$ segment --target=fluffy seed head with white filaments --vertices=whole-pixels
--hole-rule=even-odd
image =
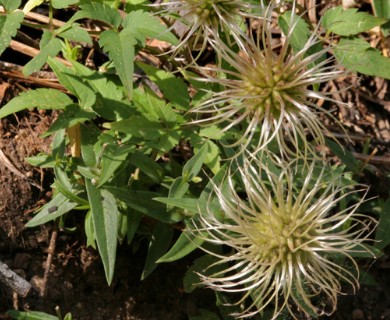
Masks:
[[[376,222],[373,218],[356,212],[364,198],[346,209],[338,209],[341,202],[358,192],[342,185],[343,175],[327,172],[321,161],[321,168],[313,164],[309,166],[297,166],[296,163],[283,164],[276,170],[270,170],[258,160],[246,160],[236,173],[242,181],[243,189],[238,193],[232,174],[227,175],[226,181],[219,186],[214,185],[214,192],[221,211],[215,209],[214,197],[209,198],[213,208],[200,213],[199,221],[194,222],[191,232],[209,243],[230,248],[229,254],[221,255],[205,250],[218,258],[217,262],[211,265],[209,270],[220,270],[215,272],[202,272],[200,277],[203,284],[217,291],[232,292],[242,296],[235,304],[242,309],[234,316],[242,318],[249,317],[264,311],[271,312],[273,320],[283,312],[287,312],[295,319],[302,319],[302,314],[320,315],[333,313],[336,308],[338,295],[353,292],[358,288],[359,269],[353,257],[357,252],[372,253],[365,243],[375,228]],[[296,178],[298,174],[302,177],[299,186]]]
[[[222,87],[222,91],[210,93],[211,97],[197,105],[191,111],[198,117],[190,123],[202,125],[219,124],[225,132],[235,128],[237,138],[232,138],[230,147],[240,146],[243,151],[249,146],[253,146],[256,152],[265,149],[272,140],[276,141],[282,157],[308,157],[324,150],[325,143],[324,132],[328,132],[319,118],[319,113],[332,117],[330,112],[316,103],[319,99],[340,103],[332,100],[330,94],[317,92],[320,85],[344,76],[346,72],[335,61],[334,57],[329,55],[330,47],[321,45],[318,35],[318,30],[314,30],[301,49],[292,49],[296,28],[301,28],[305,21],[295,14],[291,14],[289,31],[281,42],[277,34],[273,32],[277,23],[275,17],[275,3],[264,10],[265,18],[261,20],[256,35],[246,38],[244,48],[237,53],[219,40],[212,40],[211,44],[229,67],[199,67],[199,72],[206,77],[203,81],[218,84]],[[221,74],[227,75],[223,77],[214,76]]]
[[[169,19],[173,18],[175,22],[172,27],[181,34],[180,45],[173,50],[176,54],[183,48],[202,53],[211,39],[219,38],[222,33],[227,37],[232,36],[239,45],[243,45],[241,36],[243,32],[240,27],[244,18],[250,15],[251,6],[247,2],[240,0],[172,0],[157,5],[163,7],[158,14]]]

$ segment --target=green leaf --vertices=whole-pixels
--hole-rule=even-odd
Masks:
[[[173,182],[169,190],[169,198],[180,198],[188,191],[189,187],[189,183],[182,177],[177,177]]]
[[[122,188],[107,186],[104,187],[113,194],[120,200],[124,203],[131,208],[152,218],[162,222],[169,223],[173,223],[177,221],[175,218],[168,214],[164,205],[154,200],[154,199],[161,195],[154,192],[146,191],[132,190],[128,188]]]
[[[62,44],[60,40],[56,38],[52,38],[41,50],[39,54],[32,59],[24,66],[23,70],[23,74],[24,76],[28,76],[32,74],[34,72],[39,71],[42,67],[47,61],[49,57],[55,57],[60,51],[62,47]]]
[[[118,210],[115,197],[108,191],[103,189],[100,189],[93,185],[89,179],[85,180],[88,197],[90,203],[94,226],[94,232],[99,251],[103,264],[108,284],[111,284],[113,276],[116,256],[117,240],[118,218]]]
[[[157,267],[157,260],[164,255],[170,244],[172,239],[172,234],[173,232],[171,228],[165,224],[161,223],[157,223],[154,228],[152,236],[150,240],[148,252],[144,268],[142,273],[141,280],[143,280],[151,274],[153,270]]]
[[[144,43],[144,39],[138,37],[141,35],[145,38],[147,37],[159,39],[159,40],[168,42],[174,45],[179,45],[179,40],[169,31],[168,31],[167,27],[163,25],[157,17],[153,16],[150,13],[140,10],[129,12],[122,24],[125,29],[131,30],[135,37],[139,39]]]
[[[334,51],[334,54],[340,64],[352,71],[356,71],[368,75],[382,77],[386,79],[390,79],[390,58],[383,56],[379,50],[371,47],[369,43],[359,38],[348,38],[346,39],[341,39]]]
[[[200,278],[198,273],[211,275],[214,272],[222,268],[218,267],[209,268],[209,266],[218,261],[217,257],[207,254],[196,259],[191,267],[187,271],[183,279],[184,292],[191,293],[197,288],[202,286]]]
[[[98,142],[98,138],[101,132],[93,123],[85,123],[80,125],[81,138],[80,140],[81,148],[81,152],[82,158],[86,166],[93,168],[97,162],[97,155],[95,151],[95,146]]]
[[[328,32],[332,32],[338,35],[343,36],[347,36],[356,35],[364,31],[368,30],[385,23],[386,19],[375,17],[365,12],[357,12],[356,8],[344,10],[341,6],[337,6],[339,7],[332,8],[326,11],[321,22],[323,26]]]
[[[142,138],[146,140],[157,140],[161,136],[162,132],[161,132],[163,128],[161,124],[157,122],[151,121],[141,116],[133,116],[131,118],[112,123],[110,124],[110,128],[113,130],[130,134],[136,137]]]
[[[198,199],[190,198],[184,198],[156,197],[154,200],[176,207],[183,209],[195,214],[199,211],[199,204],[198,206],[199,201]]]
[[[57,32],[57,35],[61,37],[71,41],[82,42],[92,45],[92,41],[90,36],[88,32],[78,24],[77,23],[73,23],[70,28],[68,28],[60,32]]]
[[[54,167],[55,177],[56,175],[55,185],[59,192],[60,192],[66,197],[73,202],[75,202],[83,206],[88,206],[89,202],[85,199],[77,195],[66,173],[59,168],[59,166]]]
[[[66,106],[64,112],[59,114],[56,120],[45,133],[42,137],[45,137],[59,130],[71,127],[79,123],[81,123],[91,119],[97,115],[93,112],[89,112],[82,109],[76,104],[71,104]]]
[[[311,34],[311,32],[307,24],[301,17],[296,14],[293,14],[292,11],[287,11],[278,17],[278,22],[284,34],[288,37],[290,45],[295,51],[299,51],[304,48]]]
[[[124,29],[119,33],[115,31],[111,30],[107,30],[103,32],[100,36],[99,44],[108,54],[110,59],[112,60],[119,77],[127,92],[131,98],[133,87],[133,80],[134,64],[133,62],[135,54],[134,46],[136,43],[135,39],[131,35],[131,34]]]
[[[129,244],[131,243],[134,236],[135,235],[143,216],[142,214],[134,210],[127,210],[127,222],[128,220],[127,227],[127,235],[126,233],[127,239],[127,243]]]
[[[187,181],[191,181],[198,174],[201,169],[207,155],[208,149],[208,147],[206,143],[191,159],[187,161],[183,168],[182,175],[184,180]]]
[[[96,71],[94,71],[83,65],[75,61],[71,61],[71,62],[76,74],[83,78],[84,81],[96,92],[100,93],[102,97],[112,100],[119,100],[119,101],[123,99],[123,92],[120,87],[115,84],[112,80],[108,79],[106,75]]]
[[[11,316],[13,319],[18,320],[60,320],[58,317],[47,314],[47,313],[35,311],[29,311],[25,312],[14,310],[9,310],[8,312],[7,310],[7,315]]]
[[[69,7],[71,5],[75,4],[79,2],[79,0],[51,0],[51,5],[56,9],[61,9]]]
[[[377,242],[375,243],[375,247],[379,249],[384,249],[390,242],[390,231],[389,233],[390,227],[390,198],[388,198],[385,202],[380,217],[376,231],[376,235],[375,239]]]
[[[96,240],[94,228],[93,219],[91,210],[89,210],[85,218],[84,223],[84,228],[87,239],[87,246],[90,246],[96,249]]]
[[[118,11],[105,4],[97,2],[92,2],[80,5],[81,9],[70,19],[70,22],[73,22],[79,19],[90,18],[90,19],[99,20],[107,23],[117,28],[118,28],[122,21],[122,19]]]
[[[0,109],[0,118],[3,118],[11,114],[22,110],[36,107],[39,109],[64,109],[68,105],[72,104],[72,100],[65,94],[57,90],[51,89],[36,89],[23,92],[18,96],[13,99],[8,103]]]
[[[220,170],[220,166],[221,158],[219,154],[220,153],[220,149],[213,141],[209,140],[206,141],[206,142],[201,145],[207,145],[208,151],[206,156],[204,160],[204,164],[208,167],[209,167],[211,171],[215,174]],[[198,150],[198,145],[194,146],[194,150]]]
[[[65,196],[58,192],[51,200],[51,201],[46,204],[40,209],[39,213],[32,218],[26,225],[26,227],[34,227],[56,219],[66,213],[70,211],[77,206],[77,203],[69,201]]]
[[[178,239],[169,251],[156,262],[159,263],[171,262],[182,258],[201,246],[204,241],[204,239],[199,238],[190,233],[187,234],[184,230]]]
[[[58,61],[54,59],[49,59],[48,62],[50,66],[53,70],[61,84],[65,86],[69,91],[75,95],[79,100],[80,105],[85,109],[92,107],[96,100],[96,94],[89,85],[85,83],[81,77],[76,75],[72,70],[64,65]]]
[[[137,61],[137,64],[162,91],[166,99],[170,101],[175,107],[181,110],[188,110],[190,106],[190,99],[187,87],[183,79],[176,77],[171,73]]]
[[[164,176],[164,170],[154,161],[149,157],[140,152],[136,152],[130,156],[129,160],[134,166],[138,168],[143,172],[156,183],[161,183],[162,180]]]
[[[4,6],[4,7],[7,12],[15,10],[19,8],[21,4],[21,0],[0,0],[0,4]]]
[[[12,37],[16,36],[17,31],[20,27],[21,23],[22,22],[24,18],[24,14],[22,12],[18,11],[13,11],[15,12],[11,12],[6,15],[0,15],[0,55],[1,55],[11,42]]]
[[[385,24],[381,25],[381,28],[384,36],[387,37],[390,35],[390,2],[387,0],[373,0],[372,3],[374,11],[376,16],[381,18],[385,18],[387,21]]]
[[[99,180],[99,187],[101,186],[114,177],[115,171],[123,164],[126,159],[128,155],[136,146],[130,146],[114,144],[106,144],[102,157],[101,164],[101,172]]]

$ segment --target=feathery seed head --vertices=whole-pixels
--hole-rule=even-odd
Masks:
[[[244,159],[244,165],[236,171],[242,181],[246,200],[239,195],[231,174],[227,175],[227,182],[221,186],[214,185],[214,191],[224,215],[222,217],[209,209],[200,213],[200,223],[195,223],[192,232],[207,242],[230,247],[234,252],[227,256],[214,254],[220,259],[212,266],[219,265],[223,270],[210,275],[200,274],[203,284],[219,291],[242,293],[242,297],[236,305],[246,305],[236,317],[249,317],[268,309],[273,310],[273,320],[285,309],[297,320],[297,313],[322,315],[334,312],[337,302],[337,295],[344,293],[341,283],[351,286],[354,292],[358,286],[358,269],[351,253],[371,251],[362,243],[368,238],[376,224],[374,219],[356,212],[362,200],[346,209],[337,212],[338,203],[354,192],[341,184],[340,174],[328,173],[313,164],[309,167],[299,166],[295,163],[286,164],[280,163],[280,167],[273,171],[257,160]],[[297,175],[302,176],[301,185],[297,185]]]
[[[240,37],[243,33],[239,26],[242,21],[242,18],[248,16],[251,6],[246,2],[239,0],[173,0],[159,5],[165,8],[158,13],[169,18],[174,18],[175,22],[172,27],[175,28],[177,25],[181,30],[181,44],[175,50],[176,54],[180,49],[189,45],[189,49],[202,52],[206,47],[207,43],[214,38],[218,38],[222,32],[227,36],[231,35],[240,45],[242,41]]]
[[[199,67],[200,73],[207,75],[205,81],[221,84],[224,90],[211,94],[213,96],[191,110],[200,116],[191,123],[204,124],[221,124],[226,132],[233,127],[237,129],[239,138],[233,142],[231,146],[243,145],[242,151],[254,144],[256,152],[265,148],[271,140],[276,139],[282,157],[315,155],[317,147],[324,147],[325,143],[323,134],[326,130],[317,115],[318,111],[329,115],[329,112],[317,106],[312,99],[322,99],[331,100],[327,95],[319,93],[317,89],[321,84],[335,79],[343,75],[344,71],[335,66],[333,57],[325,58],[330,48],[321,46],[315,29],[301,50],[293,50],[291,46],[294,30],[297,26],[299,20],[296,15],[292,15],[296,19],[291,21],[291,27],[283,43],[272,33],[270,23],[276,21],[272,19],[273,5],[266,9],[266,16],[260,25],[257,36],[246,38],[244,46],[238,54],[225,44],[215,39],[210,42],[231,69]],[[212,74],[227,74],[226,78],[216,78]],[[314,140],[312,145],[307,140],[307,136],[311,136]],[[279,47],[275,48],[275,43],[280,43]]]

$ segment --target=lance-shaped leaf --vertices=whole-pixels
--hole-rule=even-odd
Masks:
[[[108,284],[111,284],[114,272],[117,243],[118,215],[118,210],[115,197],[108,191],[100,189],[93,185],[91,181],[87,179],[85,181],[90,204],[94,227],[94,233],[104,268],[106,277]]]

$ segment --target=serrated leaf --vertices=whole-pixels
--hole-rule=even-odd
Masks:
[[[19,8],[21,4],[21,0],[1,0],[0,3],[0,4],[4,6],[4,7],[7,12],[15,10]]]
[[[104,188],[108,190],[113,194],[120,200],[124,202],[128,206],[133,209],[150,217],[159,221],[167,223],[173,223],[177,220],[172,219],[171,215],[167,213],[166,209],[164,205],[154,200],[152,200],[160,195],[160,194],[153,192],[146,191],[132,190],[128,188],[122,188],[107,186]]]
[[[119,87],[112,81],[105,76],[107,75],[92,70],[85,66],[75,61],[71,61],[73,67],[76,73],[80,76],[93,88],[95,92],[99,92],[103,97],[112,100],[117,100],[121,101],[123,98],[123,92],[120,87]]]
[[[37,226],[53,220],[70,211],[77,206],[77,203],[69,201],[65,196],[60,193],[58,193],[46,204],[40,209],[38,214],[33,217],[26,225],[26,227],[35,227]]]
[[[8,312],[7,310],[7,315],[11,316],[13,319],[18,320],[59,320],[59,318],[55,316],[53,316],[43,312],[33,311],[29,311],[25,312],[14,310],[9,310]]]
[[[156,262],[158,263],[162,263],[175,261],[182,258],[201,246],[205,240],[195,236],[190,233],[186,233],[184,231],[169,251]]]
[[[378,17],[386,19],[387,21],[385,24],[381,25],[381,28],[384,36],[386,37],[390,35],[390,1],[386,0],[373,0],[372,3],[375,14]]]
[[[90,36],[88,32],[78,24],[77,23],[73,23],[70,28],[68,28],[62,32],[58,32],[57,35],[71,41],[82,42],[92,45],[92,41]]]
[[[0,118],[3,118],[11,114],[22,110],[36,107],[39,109],[64,109],[67,105],[72,104],[72,100],[65,94],[57,90],[51,89],[36,89],[23,92],[18,96],[13,99],[0,109]]]
[[[24,14],[21,12],[17,11],[14,12],[9,13],[6,15],[1,15],[0,18],[0,55],[1,55],[11,42],[12,37],[16,36],[17,31],[20,27],[21,23],[22,22],[24,18]]]
[[[157,17],[153,16],[149,13],[141,10],[132,11],[127,15],[122,24],[125,29],[131,30],[135,37],[143,42],[145,37],[155,38],[164,41],[168,42],[174,45],[178,45],[179,41],[160,21]],[[142,34],[142,38],[138,37]]]
[[[105,22],[117,28],[118,28],[122,21],[122,19],[118,11],[105,4],[93,1],[93,2],[88,3],[80,5],[81,9],[70,19],[70,23],[80,19],[88,18]]]
[[[295,51],[299,51],[304,48],[311,34],[311,32],[307,24],[301,17],[296,14],[293,14],[292,11],[287,11],[278,17],[278,22],[283,32],[288,38],[289,42],[291,46]]]
[[[100,189],[93,185],[90,180],[86,179],[85,181],[88,197],[90,204],[94,227],[94,233],[104,268],[107,282],[111,284],[114,272],[117,244],[118,210],[115,197],[108,191]]]
[[[357,12],[357,9],[354,8],[345,10],[340,6],[337,7],[333,8],[326,11],[321,22],[323,26],[328,32],[332,32],[338,35],[343,36],[347,36],[356,35],[364,31],[368,30],[385,23],[386,19],[375,17],[365,12]]]
[[[190,105],[190,99],[187,87],[183,79],[176,77],[171,73],[140,62],[136,63],[162,91],[166,99],[170,101],[174,106],[181,110],[188,110]]]
[[[334,50],[334,54],[340,64],[352,71],[356,71],[368,75],[382,77],[386,79],[390,79],[390,58],[383,56],[380,51],[370,46],[371,45],[362,39],[356,37],[356,38],[341,39],[339,43]]]
[[[39,54],[32,59],[24,66],[23,70],[23,74],[24,76],[28,76],[32,74],[34,72],[39,71],[42,67],[47,61],[49,57],[54,57],[60,52],[62,45],[61,41],[60,40],[56,38],[52,38],[47,44],[47,45],[42,48]]]
[[[84,82],[82,78],[74,73],[71,69],[67,67],[58,61],[54,59],[49,59],[48,62],[50,66],[53,70],[61,84],[65,86],[68,90],[76,96],[79,100],[80,105],[85,109],[87,109],[93,106],[96,100],[96,94],[88,84]]]
[[[107,30],[103,32],[100,36],[99,44],[108,54],[114,65],[119,77],[127,92],[131,98],[133,87],[134,58],[135,52],[134,45],[137,43],[130,33],[126,33],[125,29],[119,33],[115,31],[111,30]]]
[[[165,224],[157,223],[153,229],[153,233],[149,245],[148,252],[144,268],[142,273],[141,280],[143,280],[151,274],[153,270],[157,267],[157,261],[160,257],[164,255],[170,244],[172,239],[172,234],[173,232],[171,228]]]

